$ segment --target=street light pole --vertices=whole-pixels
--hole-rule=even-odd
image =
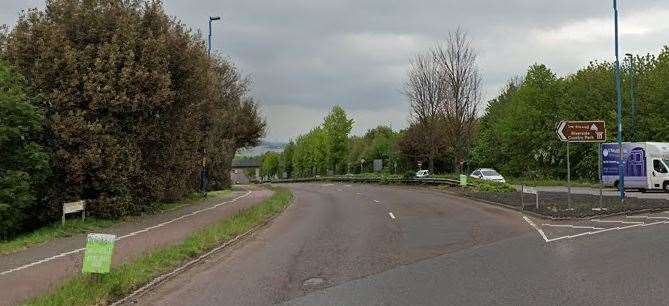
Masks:
[[[209,31],[208,38],[208,55],[212,54],[211,53],[212,37],[212,21],[217,21],[221,19],[219,16],[210,17],[212,16],[209,17],[208,27]]]
[[[613,0],[614,17],[615,37],[615,82],[617,106],[617,140],[619,148],[619,158],[618,162],[619,170],[619,182],[618,187],[619,187],[621,203],[624,203],[625,194],[624,175],[624,156],[622,140],[622,105],[621,82],[619,58],[619,48],[618,13],[617,0]]]
[[[625,54],[629,58],[630,64],[630,68],[629,72],[630,76],[630,90],[631,112],[631,127],[630,132],[631,136],[630,141],[634,141],[636,134],[636,108],[634,88],[635,82],[635,72],[636,74],[634,59],[633,55],[629,53]]]
[[[206,166],[207,157],[208,131],[206,131],[204,136],[205,142],[203,152],[204,156],[202,160],[202,166],[200,176],[201,191],[205,197],[207,196],[208,182],[208,172]],[[211,57],[212,33],[212,22],[222,19],[218,16],[213,16],[215,17],[210,16],[208,22],[208,56]]]

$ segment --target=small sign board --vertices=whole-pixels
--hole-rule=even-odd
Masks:
[[[87,238],[82,271],[84,273],[93,273],[104,274],[109,273],[111,266],[113,249],[116,238],[116,235],[104,234],[88,234]]]
[[[537,190],[535,188],[529,187],[523,187],[523,192],[529,194],[535,194],[535,195],[537,194]]]
[[[600,120],[594,120],[592,121],[561,121],[556,128],[556,133],[561,141],[570,142],[602,142],[606,141],[606,135],[605,122]]]
[[[376,172],[381,172],[383,169],[383,160],[379,159],[375,159],[374,161],[373,159],[373,171]]]
[[[65,203],[63,203],[62,224],[64,227],[65,223],[65,218],[66,214],[81,212],[82,220],[85,220],[85,206],[86,200],[82,200],[80,201]]]
[[[85,206],[85,201],[81,200],[83,201],[72,202],[63,204],[63,213],[66,214],[80,212],[84,210]]]
[[[465,175],[461,174],[459,178],[460,180],[460,186],[464,187],[467,186],[467,177],[468,179],[467,175]]]

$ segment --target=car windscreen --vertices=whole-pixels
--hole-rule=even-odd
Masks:
[[[489,170],[486,170],[482,171],[482,172],[484,176],[500,176],[500,174],[495,171]]]

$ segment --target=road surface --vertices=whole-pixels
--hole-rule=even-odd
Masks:
[[[669,266],[664,259],[669,252],[669,213],[640,216],[621,216],[592,221],[552,222],[523,216],[519,213],[460,198],[428,188],[332,184],[289,184],[295,195],[295,202],[268,227],[237,246],[216,255],[205,262],[162,284],[132,302],[141,305],[389,305],[488,305],[493,304],[536,305],[583,304],[592,305],[665,304],[669,297]]]

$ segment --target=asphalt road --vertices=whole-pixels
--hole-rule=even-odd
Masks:
[[[205,262],[162,284],[133,302],[143,305],[403,305],[484,305],[499,304],[522,305],[609,305],[650,304],[665,305],[669,297],[669,266],[664,259],[669,252],[669,213],[647,216],[624,216],[588,223],[584,221],[576,224],[555,223],[533,218],[524,218],[519,213],[460,198],[438,191],[420,188],[332,184],[289,184],[296,196],[294,204],[265,229],[233,248],[217,254]]]

